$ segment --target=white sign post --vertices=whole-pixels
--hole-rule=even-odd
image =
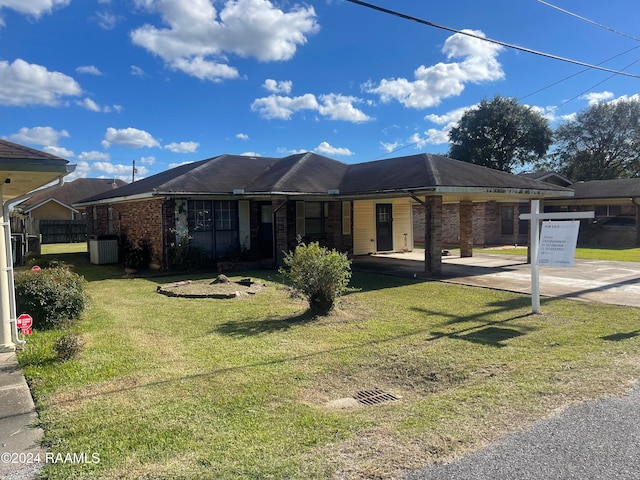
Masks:
[[[530,241],[531,273],[532,313],[540,313],[539,258],[543,259],[544,265],[551,265],[552,257],[554,262],[566,262],[568,253],[569,240],[568,232],[575,228],[575,240],[573,240],[573,250],[571,257],[575,251],[575,246],[577,239],[577,225],[564,227],[558,227],[558,234],[550,233],[553,224],[564,223],[574,223],[572,222],[549,222],[547,233],[543,245],[543,256],[539,257],[540,245],[540,220],[574,220],[594,217],[594,212],[564,212],[540,213],[540,200],[531,200],[531,214],[520,214],[519,219],[530,220]],[[563,247],[554,254],[553,249]],[[561,266],[569,266],[573,264],[573,259],[571,259],[570,265],[565,264]]]

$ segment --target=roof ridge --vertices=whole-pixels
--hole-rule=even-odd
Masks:
[[[295,164],[274,183],[274,190],[277,191],[294,173],[300,169],[302,164],[306,162],[306,161],[310,156],[312,152],[305,152],[295,163]],[[284,158],[289,158],[288,156]]]
[[[441,181],[440,173],[436,166],[431,154],[427,153],[424,154],[425,166],[428,175],[432,176],[435,185],[439,185]]]

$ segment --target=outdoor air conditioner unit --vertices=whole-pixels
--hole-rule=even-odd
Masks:
[[[118,239],[89,239],[89,246],[90,262],[93,264],[107,264],[118,263]]]

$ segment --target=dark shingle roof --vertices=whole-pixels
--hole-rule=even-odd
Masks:
[[[340,188],[341,193],[356,193],[375,192],[436,187],[471,188],[556,190],[558,187],[531,179],[487,168],[437,155],[425,154],[416,155],[351,165],[345,178]]]
[[[574,199],[599,198],[623,198],[640,197],[640,178],[630,178],[626,179],[600,180],[574,183],[569,187],[575,191]]]
[[[177,167],[119,188],[116,192],[108,192],[85,199],[78,203],[87,203],[119,197],[127,197],[151,194],[231,194],[234,190],[241,189],[247,194],[273,193],[326,195],[330,190],[338,190],[341,195],[356,195],[409,190],[448,188],[469,189],[473,188],[503,190],[508,189],[546,191],[561,193],[568,190],[550,184],[437,155],[423,154],[349,165],[314,153],[304,153],[281,158],[255,157],[232,155],[224,155]]]
[[[43,160],[64,162],[65,165],[68,161],[54,155],[4,140],[0,139],[0,159],[15,160]]]

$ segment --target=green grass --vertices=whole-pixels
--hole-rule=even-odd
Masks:
[[[640,262],[640,248],[590,248],[578,247],[575,254],[575,258],[582,259],[613,261]],[[479,252],[491,254],[492,253],[498,254],[527,255],[527,248],[505,248],[496,249],[478,249]]]
[[[44,255],[53,255],[75,253],[83,253],[87,252],[87,245],[86,241],[81,243],[74,243],[52,244],[45,244],[41,245],[41,253]]]
[[[640,374],[640,309],[543,298],[542,314],[530,315],[530,297],[512,293],[355,272],[350,290],[330,317],[311,318],[303,302],[291,298],[274,271],[243,273],[268,284],[261,294],[242,299],[226,300],[170,298],[154,292],[159,284],[188,277],[123,278],[118,267],[89,265],[85,253],[59,255],[89,279],[90,308],[74,329],[81,334],[85,346],[79,358],[63,363],[56,361],[51,345],[61,332],[34,332],[19,359],[31,387],[44,431],[44,445],[54,453],[85,452],[99,454],[99,464],[48,464],[43,472],[48,479],[87,478],[257,479],[394,478],[420,466],[471,450],[507,431],[518,429],[571,403],[610,394],[622,394]],[[329,402],[377,387],[401,397],[399,401],[373,407],[333,408]]]

